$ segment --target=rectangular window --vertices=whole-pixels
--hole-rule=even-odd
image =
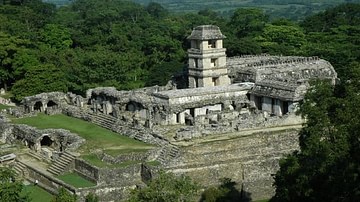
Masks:
[[[194,60],[194,67],[196,68],[200,67],[198,65],[198,59],[196,57]]]
[[[216,67],[217,65],[217,59],[211,59],[211,67]]]
[[[209,40],[208,43],[208,48],[216,48],[216,40]]]
[[[214,77],[213,79],[212,77],[213,86],[218,86],[219,84],[219,78],[218,77]]]

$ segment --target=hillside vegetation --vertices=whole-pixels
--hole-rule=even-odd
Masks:
[[[227,37],[224,42],[228,56],[263,53],[288,55],[319,56],[330,61],[334,65],[340,76],[345,75],[349,64],[359,60],[359,4],[345,4],[310,17],[299,23],[284,19],[270,20],[262,10],[238,8],[227,20],[211,10],[203,10],[196,13],[172,14],[158,3],[152,3],[145,7],[138,4],[120,0],[107,1],[103,0],[78,0],[68,6],[57,8],[53,5],[36,0],[28,0],[20,4],[10,4],[0,5],[0,87],[10,91],[14,100],[19,101],[25,96],[54,91],[72,92],[84,95],[87,89],[99,86],[113,86],[119,89],[131,89],[154,85],[164,85],[176,73],[182,73],[187,61],[186,52],[189,43],[186,38],[195,26],[206,24],[218,25]],[[185,87],[187,83],[179,83]]]
[[[360,3],[360,0],[315,0],[311,1],[305,0],[133,0],[136,2],[146,5],[151,2],[155,2],[159,3],[163,6],[170,11],[175,12],[197,12],[201,10],[208,9],[214,10],[219,13],[219,15],[230,17],[234,12],[238,8],[258,8],[263,10],[271,19],[278,18],[287,18],[293,20],[301,20],[308,16],[325,10],[326,8],[333,7],[342,3],[350,2],[354,2]]]

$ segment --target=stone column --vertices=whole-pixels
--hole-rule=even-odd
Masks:
[[[274,99],[273,112],[274,114],[278,116],[282,116],[282,111],[281,107],[282,101],[278,99]]]
[[[268,111],[266,112],[272,113],[272,98],[268,97],[263,97],[262,110],[264,111]]]

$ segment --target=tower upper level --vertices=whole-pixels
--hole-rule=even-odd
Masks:
[[[227,74],[226,61],[226,50],[223,46],[223,39],[226,38],[220,31],[219,27],[212,25],[202,25],[193,29],[192,33],[187,39],[191,41],[191,46],[188,50],[188,76],[189,88],[206,87],[217,86],[230,85],[230,80]]]
[[[200,51],[212,49],[222,49],[223,47],[222,40],[227,37],[221,33],[219,27],[212,25],[202,25],[195,28],[194,28],[191,34],[187,39],[190,40],[191,44],[191,49],[201,50]]]

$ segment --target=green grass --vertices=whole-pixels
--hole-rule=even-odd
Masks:
[[[161,163],[158,161],[149,161],[145,163],[149,164],[147,165],[154,166],[159,166]]]
[[[94,165],[100,168],[118,168],[125,167],[130,165],[134,165],[135,164],[140,163],[140,161],[128,161],[120,163],[115,164],[111,164],[100,160],[95,154],[90,154],[88,155],[82,155],[81,158],[93,165]]]
[[[58,176],[58,178],[66,183],[71,185],[77,188],[90,187],[95,186],[96,184],[86,179],[75,173],[68,173]]]
[[[7,105],[0,104],[0,110],[5,109],[11,108],[11,106],[7,106]]]
[[[43,189],[38,186],[30,185],[26,185],[28,186],[24,186],[24,188],[22,192],[23,195],[28,194],[31,200],[31,201],[38,202],[49,202],[52,200],[53,196],[53,195]]]
[[[87,154],[91,151],[98,149],[108,148],[109,150],[113,150],[119,153],[123,151],[129,153],[129,151],[138,151],[144,149],[149,149],[153,148],[153,146],[118,134],[111,131],[88,122],[61,114],[54,115],[50,116],[44,114],[40,114],[35,117],[30,117],[18,119],[11,119],[15,123],[22,124],[26,124],[41,129],[55,128],[56,129],[60,128],[65,129],[77,134],[86,139],[86,144],[81,146],[80,153]]]

